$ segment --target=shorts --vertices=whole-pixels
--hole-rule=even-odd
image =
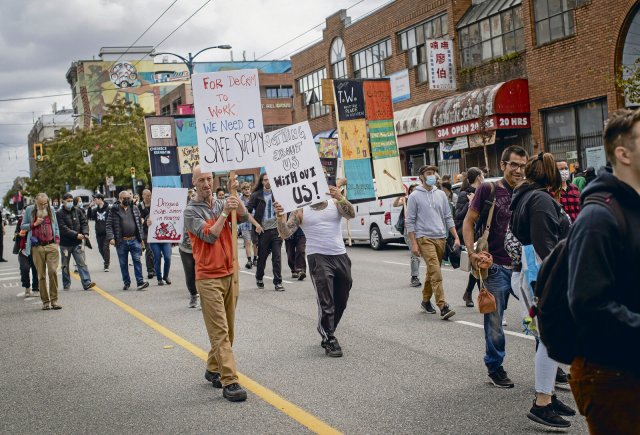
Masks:
[[[241,237],[245,242],[253,240],[252,239],[252,235],[253,231],[251,228],[247,229],[248,228],[242,228],[241,231]]]

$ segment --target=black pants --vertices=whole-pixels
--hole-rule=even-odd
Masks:
[[[4,240],[3,242],[4,237],[4,233],[2,231],[2,218],[0,218],[0,259],[4,259],[3,254],[3,248]]]
[[[155,269],[154,258],[152,250],[151,250],[149,245],[146,241],[142,243],[145,248],[145,253],[144,251],[146,267],[148,277],[152,277],[151,278],[155,276]]]
[[[281,254],[282,240],[279,235],[277,229],[269,229],[271,230],[266,230],[259,236],[258,247],[258,263],[255,277],[257,281],[263,281],[264,273],[267,259],[270,253],[272,256],[272,266],[274,278],[273,281],[274,285],[282,283],[281,266]]]
[[[347,254],[335,255],[312,254],[308,256],[309,270],[317,295],[319,310],[318,330],[324,341],[333,340],[335,331],[346,308],[352,283],[351,270],[351,262]]]
[[[472,273],[469,273],[467,286],[465,290],[465,293],[467,293],[471,295],[474,287],[474,286],[478,285],[477,286],[480,291],[480,284],[479,280],[474,277]]]
[[[187,288],[190,294],[194,296],[198,294],[195,283],[195,261],[192,253],[185,252],[179,249],[181,259],[183,266]]]
[[[110,264],[110,249],[109,240],[107,240],[106,234],[96,234],[97,243],[99,252],[103,259],[104,268],[109,268]]]
[[[39,291],[38,275],[32,257],[19,253],[18,256],[21,279],[21,283],[23,288],[30,288],[34,291]],[[29,274],[31,271],[31,285],[30,283]]]
[[[293,237],[285,240],[285,246],[287,254],[288,265],[292,273],[297,272],[306,272],[306,262],[305,258],[306,242],[306,237],[302,235],[298,237]]]

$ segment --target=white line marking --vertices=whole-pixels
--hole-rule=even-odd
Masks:
[[[9,272],[0,272],[0,275],[9,275],[17,273],[16,269],[14,268]]]
[[[504,332],[505,334],[527,339],[531,340],[535,340],[536,339],[532,336],[521,333],[510,331],[505,330]],[[476,327],[477,328],[484,329],[484,326],[482,325],[471,322],[465,321],[454,321],[454,322],[468,326]]]
[[[248,272],[246,271],[241,270],[238,272],[253,276],[255,276],[255,273]],[[273,277],[265,275],[264,274],[264,278],[271,280],[273,280]],[[290,284],[294,283],[293,282],[285,280],[282,280],[282,282]]]
[[[397,262],[389,261],[382,261],[385,263],[399,265],[410,267],[410,264]],[[453,272],[456,270],[443,267],[441,267],[442,272],[443,271],[449,272]]]
[[[13,276],[0,278],[0,281],[7,281],[14,280],[18,280],[20,279],[20,275],[15,275]]]

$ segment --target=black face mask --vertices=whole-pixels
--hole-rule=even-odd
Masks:
[[[123,199],[122,201],[122,205],[126,207],[130,206],[131,204],[131,200],[129,199]]]

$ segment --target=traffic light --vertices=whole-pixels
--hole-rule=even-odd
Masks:
[[[136,171],[135,167],[131,167],[130,169],[131,177],[135,179]]]
[[[34,160],[39,161],[43,160],[44,155],[43,150],[43,144],[41,143],[34,143],[33,146],[33,156]]]

